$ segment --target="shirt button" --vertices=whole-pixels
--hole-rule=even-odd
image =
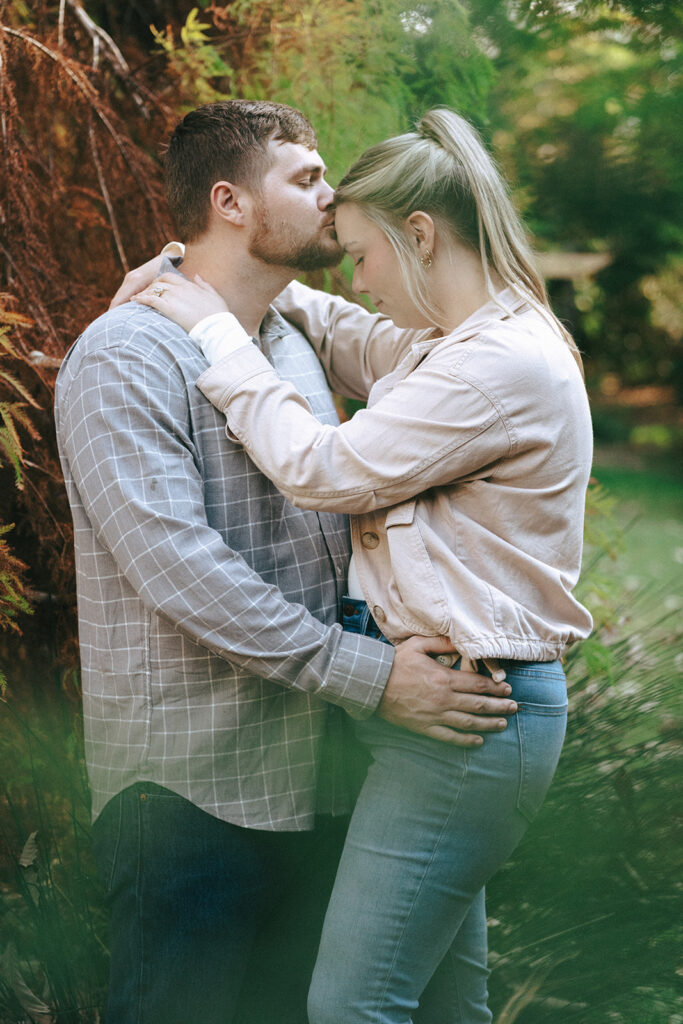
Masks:
[[[365,548],[372,549],[376,548],[379,544],[379,538],[377,534],[373,532],[366,532],[362,534],[361,539],[362,544]]]
[[[375,605],[372,610],[373,618],[378,622],[384,622],[386,619],[386,614],[384,610],[381,606]]]

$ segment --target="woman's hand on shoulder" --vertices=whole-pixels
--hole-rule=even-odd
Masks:
[[[230,312],[227,304],[217,291],[197,274],[192,282],[176,273],[167,273],[162,275],[146,288],[132,296],[133,300],[153,308],[176,323],[188,332],[201,320],[212,314]]]
[[[125,276],[121,285],[115,294],[109,306],[110,310],[133,299],[133,296],[141,291],[154,281],[158,274],[162,263],[163,255],[159,254],[140,266],[128,272]]]
[[[164,256],[167,256],[174,260],[176,267],[185,257],[185,247],[184,243],[173,240],[166,243],[159,254],[126,274],[121,285],[115,294],[109,306],[110,310],[117,306],[132,300],[134,295],[140,292],[153,282],[159,274]]]

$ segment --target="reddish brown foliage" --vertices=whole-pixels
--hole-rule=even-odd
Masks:
[[[70,519],[54,441],[51,406],[56,365],[84,326],[104,311],[125,270],[156,252],[161,241],[170,236],[170,223],[164,203],[158,149],[175,117],[173,111],[162,104],[141,77],[136,78],[113,43],[90,20],[74,0],[67,0],[60,20],[60,5],[40,1],[27,13],[25,4],[0,2],[0,289],[5,312],[29,314],[12,325],[12,342],[17,354],[4,366],[38,403],[30,415],[38,436],[33,440],[23,428],[23,490],[15,488],[12,470],[0,461],[0,523],[17,522],[9,539],[18,556],[30,565],[29,587],[72,606],[74,589]],[[0,402],[17,399],[7,382],[0,379]],[[73,624],[63,632],[66,646],[72,647]],[[37,361],[34,350],[49,358]]]

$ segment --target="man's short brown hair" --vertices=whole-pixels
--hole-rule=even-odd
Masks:
[[[304,145],[311,150],[317,148],[317,137],[311,124],[297,109],[267,101],[230,100],[204,105],[188,113],[176,127],[171,137],[165,157],[167,196],[170,210],[183,241],[192,241],[208,228],[211,188],[217,181],[224,180],[257,188],[269,166],[267,146],[272,139]]]

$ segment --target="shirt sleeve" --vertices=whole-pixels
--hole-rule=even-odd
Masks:
[[[250,672],[279,684],[313,693],[361,717],[372,712],[378,704],[391,669],[393,650],[382,643],[343,632],[339,626],[324,626],[301,605],[289,602],[277,588],[265,582],[207,521],[203,493],[204,489],[188,421],[185,380],[173,364],[133,350],[129,344],[124,351],[114,346],[85,358],[62,403],[59,429],[64,453],[87,515],[99,539],[149,611],[166,618],[185,636]]]
[[[242,350],[201,374],[196,385],[226,415],[228,434],[239,439],[259,467],[294,504],[306,508],[355,513],[369,512],[411,498],[431,487],[450,484],[491,466],[510,453],[511,443],[506,422],[480,382],[454,373],[448,365],[427,359],[370,408],[359,411],[349,421],[336,427],[319,423],[305,400],[288,382],[280,379],[264,356],[255,348]]]

